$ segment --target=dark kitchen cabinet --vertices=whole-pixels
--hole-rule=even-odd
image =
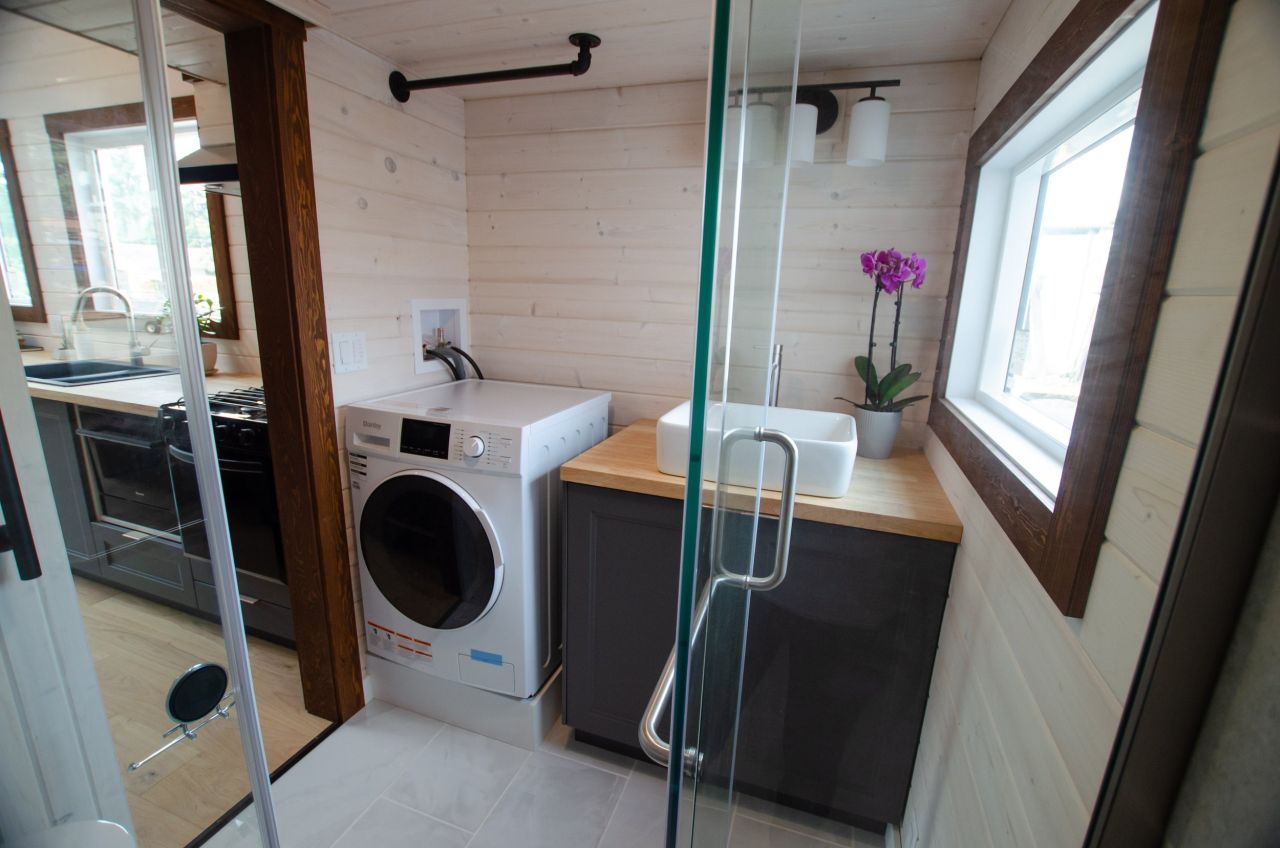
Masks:
[[[100,522],[94,522],[91,527],[101,550],[101,579],[111,583],[189,609],[197,608],[196,590],[189,563],[183,553],[180,543],[140,531],[131,530]]]
[[[955,544],[808,521],[795,522],[788,577],[775,591],[751,595],[735,777],[738,791],[872,829],[901,822],[911,778],[955,552]],[[675,629],[682,504],[676,500],[569,483],[564,499],[565,720],[582,739],[641,756],[636,736],[640,718],[671,647]],[[757,557],[766,570],[774,555],[775,521],[762,522]],[[704,778],[728,773],[728,752],[705,751]]]
[[[33,397],[32,401],[57,511],[72,571],[97,577],[102,576],[97,546],[91,528],[90,502],[83,473],[77,437],[75,433],[74,408],[67,404]]]

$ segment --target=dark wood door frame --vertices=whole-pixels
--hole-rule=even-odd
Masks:
[[[305,705],[309,712],[338,722],[347,719],[363,706],[363,689],[339,462],[340,450],[333,403],[318,236],[304,56],[305,23],[262,0],[161,0],[162,6],[225,33],[230,92],[264,386],[269,399],[270,439]]]
[[[1269,207],[1237,315],[1212,414],[1168,568],[1157,597],[1156,608],[1085,844],[1090,848],[1161,845],[1239,619],[1280,493],[1280,393],[1275,392],[1275,363],[1280,360],[1280,172],[1272,177]]]

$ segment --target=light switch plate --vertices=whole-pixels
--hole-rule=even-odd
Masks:
[[[344,373],[367,370],[368,366],[367,349],[367,334],[363,332],[334,332],[331,338],[331,357],[334,373]]]

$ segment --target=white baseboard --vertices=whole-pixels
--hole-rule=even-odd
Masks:
[[[370,654],[367,658],[368,676],[365,681],[366,698],[379,700],[531,751],[541,742],[562,712],[561,670],[557,669],[536,694],[523,700],[427,674]]]

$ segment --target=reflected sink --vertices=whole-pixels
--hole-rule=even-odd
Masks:
[[[29,365],[24,368],[27,380],[31,382],[62,386],[77,386],[165,375],[177,373],[176,368],[153,366],[142,366],[103,360],[73,360]]]
[[[797,493],[825,497],[843,497],[849,489],[857,445],[856,426],[852,416],[842,413],[740,404],[713,403],[708,407],[703,467],[703,477],[707,480],[717,480],[721,428],[765,426],[785,433],[796,442],[798,450]],[[668,474],[686,477],[688,464],[690,403],[686,402],[660,417],[657,426],[658,470]],[[749,442],[733,446],[723,483],[755,487],[758,472],[759,451]],[[781,490],[783,454],[776,446],[769,446],[764,453],[763,489]]]

